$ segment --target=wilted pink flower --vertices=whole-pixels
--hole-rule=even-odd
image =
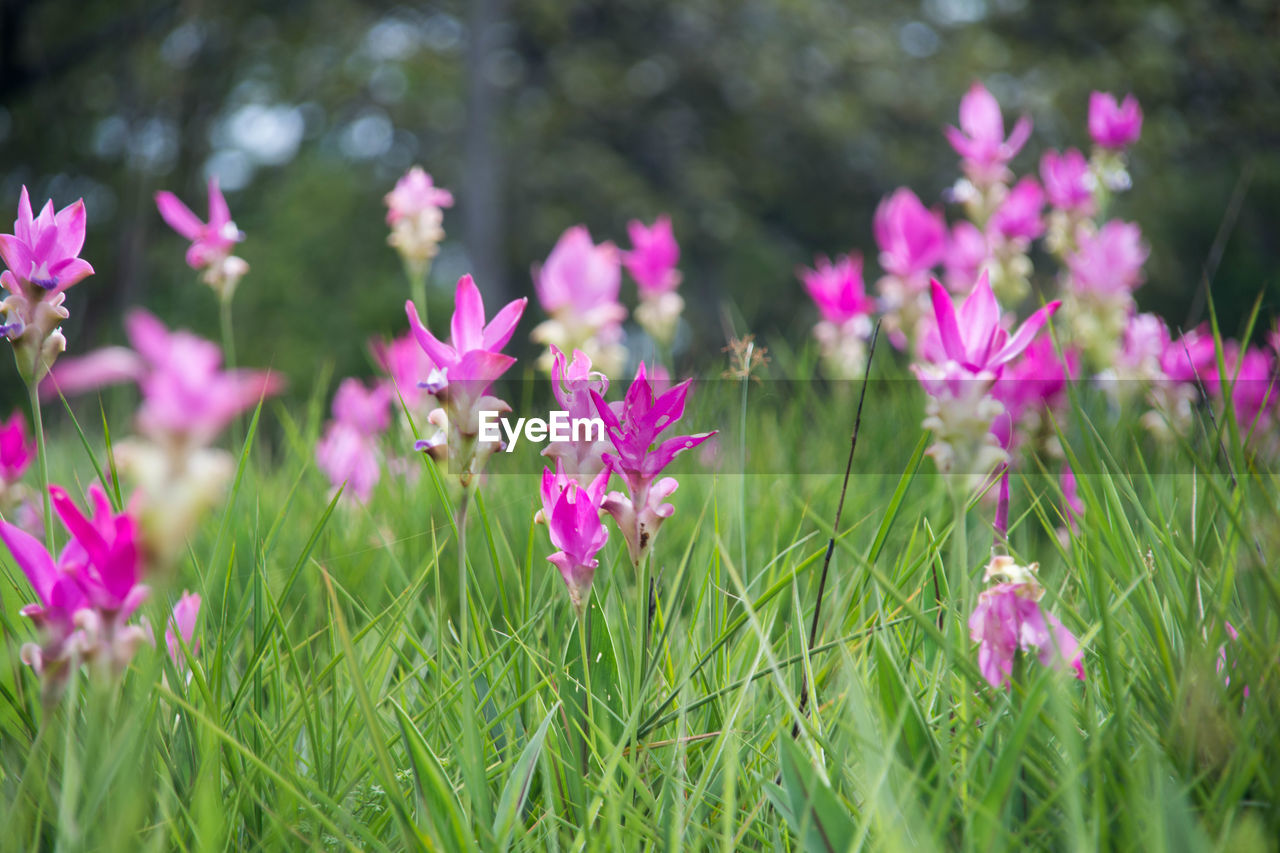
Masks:
[[[1007,140],[1004,136],[1004,122],[999,105],[994,96],[976,80],[960,103],[960,129],[953,127],[946,128],[947,139],[962,159],[965,171],[972,181],[980,186],[1002,181],[1007,174],[1006,164],[1017,154],[1029,137],[1033,126],[1030,119],[1024,116],[1017,121]]]
[[[662,440],[661,435],[682,418],[691,380],[686,380],[656,397],[647,377],[645,366],[641,361],[635,378],[620,405],[612,407],[595,391],[591,392],[598,415],[604,423],[607,434],[616,452],[603,454],[606,465],[622,478],[629,493],[611,492],[601,506],[612,515],[626,539],[633,564],[638,566],[648,551],[660,525],[675,509],[663,502],[679,485],[673,477],[656,478],[675,456],[706,441],[714,432],[672,437]]]
[[[1083,504],[1079,497],[1077,481],[1073,471],[1069,465],[1064,464],[1060,473],[1060,485],[1064,498],[1064,511],[1069,524],[1073,531],[1078,530],[1078,519],[1083,516],[1085,509]]]
[[[182,653],[182,645],[186,645],[193,655],[198,654],[199,644],[195,639],[195,630],[202,602],[201,595],[184,591],[174,608],[166,633],[166,644],[168,652],[176,667],[181,670],[186,667],[186,660]]]
[[[642,298],[648,294],[668,292],[678,287],[682,276],[676,268],[680,256],[679,247],[674,237],[669,216],[663,215],[658,217],[652,226],[646,226],[642,221],[633,220],[628,223],[628,232],[633,248],[623,256],[623,262],[640,289]]]
[[[1085,216],[1092,216],[1095,206],[1093,188],[1094,179],[1091,174],[1087,160],[1079,150],[1072,148],[1060,154],[1054,150],[1046,151],[1041,160],[1040,173],[1049,204],[1055,208],[1076,213]]]
[[[236,243],[243,241],[244,235],[231,218],[228,206],[215,177],[211,177],[208,182],[208,223],[202,221],[181,201],[172,192],[162,191],[156,193],[155,200],[161,216],[170,227],[192,243],[186,253],[186,262],[192,269],[202,269],[218,263],[227,257]]]
[[[1127,95],[1121,103],[1117,104],[1116,98],[1112,94],[1095,91],[1090,96],[1089,105],[1088,128],[1093,141],[1103,148],[1115,150],[1125,148],[1138,140],[1141,131],[1143,116],[1141,108],[1136,98],[1131,94]]]
[[[874,236],[881,253],[879,258],[882,267],[891,274],[903,278],[909,278],[928,271],[941,262],[946,251],[947,229],[941,213],[928,210],[910,189],[902,187],[881,201],[876,210],[873,222]]]
[[[1081,236],[1079,249],[1065,259],[1070,272],[1071,287],[1076,291],[1108,296],[1127,293],[1137,288],[1142,283],[1142,267],[1149,254],[1149,249],[1142,241],[1140,227],[1136,224],[1113,220],[1104,224],[1096,234]]]
[[[559,570],[566,584],[574,609],[581,613],[599,562],[596,556],[607,540],[609,534],[600,519],[601,505],[609,475],[609,471],[601,471],[587,486],[564,474],[558,461],[555,473],[547,469],[543,471],[540,493],[542,505],[541,517],[547,524],[552,544],[559,550],[548,558]]]
[[[825,320],[838,325],[860,315],[870,314],[875,308],[874,300],[866,295],[862,272],[862,258],[859,253],[837,257],[834,264],[825,257],[816,258],[814,270],[802,267],[796,272]]]
[[[1020,180],[1006,196],[993,214],[988,226],[990,230],[1007,240],[1033,240],[1044,232],[1045,226],[1040,214],[1044,204],[1044,193],[1034,177],[1026,176]]]
[[[26,420],[21,412],[14,412],[8,420],[0,425],[0,491],[8,484],[14,483],[21,479],[25,471],[36,457],[37,449],[34,438],[27,431]]]
[[[49,487],[54,507],[71,537],[56,561],[36,538],[7,522],[0,521],[0,536],[40,600],[20,611],[44,632],[44,645],[24,645],[21,658],[56,687],[65,681],[71,662],[101,660],[117,673],[127,664],[145,634],[141,628],[124,624],[150,592],[140,582],[142,560],[135,521],[129,514],[114,514],[104,492],[95,484],[88,490],[93,513],[87,518],[59,486]]]
[[[979,278],[972,292],[965,300],[957,314],[951,295],[935,279],[931,284],[934,313],[944,356],[974,374],[984,371],[997,371],[1027,348],[1039,330],[1060,305],[1059,301],[1052,302],[1033,313],[1012,337],[1001,325],[1002,314],[985,272]]]
[[[377,439],[390,423],[391,388],[380,381],[368,389],[358,379],[348,378],[341,383],[332,405],[333,417],[316,449],[317,462],[335,488],[345,485],[347,490],[344,494],[354,495],[359,501],[367,502],[380,477],[382,461]]]
[[[415,166],[398,180],[393,190],[386,195],[384,200],[388,209],[386,220],[389,225],[394,225],[407,218],[412,218],[432,209],[453,207],[454,198],[451,192],[434,184],[432,176],[419,166]]]
[[[979,668],[983,677],[995,688],[1006,686],[1012,674],[1014,657],[1018,651],[1035,652],[1042,664],[1056,667],[1066,665],[1073,669],[1080,680],[1085,678],[1078,640],[1054,615],[1041,607],[1040,601],[1043,591],[1035,577],[1036,563],[1026,567],[1016,565],[1011,558],[1002,555],[993,558],[986,571],[986,580],[997,582],[979,595],[979,600],[969,620],[971,639],[979,644]]]
[[[38,216],[34,216],[25,185],[20,194],[18,214],[13,234],[0,234],[0,257],[9,269],[0,276],[0,284],[12,294],[24,294],[23,282],[33,285],[53,296],[64,291],[93,273],[93,268],[78,256],[83,246],[86,229],[85,207],[82,199],[55,213],[52,200],[48,200]]]
[[[982,270],[983,264],[992,256],[986,238],[980,229],[969,220],[961,220],[952,227],[944,260],[947,287],[953,292],[962,293],[973,285]]]
[[[420,382],[437,368],[410,332],[388,342],[373,340],[370,345],[374,359],[391,380],[394,392],[391,399],[395,400],[397,394],[411,412],[417,412],[433,398],[421,388]]]
[[[561,410],[567,413],[570,423],[581,422],[596,416],[592,392],[603,396],[607,391],[609,383],[604,374],[593,370],[589,357],[580,350],[575,350],[571,361],[558,349],[553,346],[552,389]],[[576,441],[550,441],[541,454],[556,459],[557,470],[563,469],[570,476],[584,485],[593,480],[605,468],[604,453],[612,446],[606,437],[589,434]]]

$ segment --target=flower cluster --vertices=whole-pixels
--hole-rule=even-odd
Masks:
[[[162,218],[175,232],[192,242],[186,254],[186,263],[193,269],[202,271],[201,279],[224,301],[231,299],[240,280],[248,271],[248,263],[232,253],[234,246],[246,237],[232,220],[228,206],[215,176],[208,181],[208,222],[202,221],[170,191],[156,192],[155,200]]]
[[[625,365],[627,352],[621,342],[623,337],[622,325],[628,310],[619,302],[622,255],[613,242],[595,244],[585,226],[574,226],[562,234],[545,263],[533,270],[535,291],[541,306],[550,318],[534,328],[531,337],[536,342],[566,351],[583,350],[600,370],[609,375],[617,373]],[[552,360],[548,351],[539,363],[544,370],[550,371]]]
[[[434,184],[432,176],[416,165],[398,180],[393,190],[386,195],[384,200],[388,210],[385,220],[392,229],[387,241],[400,255],[413,279],[424,280],[445,236],[443,226],[443,210],[454,206],[453,193]]]
[[[833,378],[851,379],[861,376],[867,357],[867,343],[873,327],[872,316],[876,303],[866,294],[862,271],[862,256],[855,253],[837,258],[834,263],[823,257],[816,258],[815,269],[801,268],[797,273],[817,307],[822,319],[814,326],[813,333],[819,344],[825,367]]]
[[[671,345],[684,305],[682,297],[675,292],[683,277],[676,268],[680,254],[669,217],[664,215],[657,218],[651,227],[638,220],[628,222],[628,232],[633,248],[623,256],[623,262],[639,289],[639,303],[635,312],[636,320],[654,340],[667,346]]]

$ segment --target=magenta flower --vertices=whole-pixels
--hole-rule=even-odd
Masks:
[[[19,412],[14,412],[8,420],[0,425],[0,492],[6,485],[15,483],[20,480],[25,471],[36,457],[37,447],[34,439],[27,431],[25,416]]]
[[[866,295],[862,272],[862,258],[859,253],[838,257],[834,263],[823,257],[816,258],[814,269],[800,268],[797,273],[825,320],[836,325],[841,325],[855,317],[870,314],[875,308],[874,300]]]
[[[333,417],[316,449],[317,463],[335,488],[347,486],[344,496],[351,495],[366,503],[380,478],[382,460],[377,440],[390,424],[391,387],[379,381],[369,388],[357,379],[349,378],[341,383],[332,405]]]
[[[1166,324],[1158,315],[1147,313],[1132,313],[1127,322],[1121,347],[1116,359],[1118,366],[1126,368],[1128,372],[1138,372],[1155,373],[1158,369],[1162,358],[1170,346],[1170,335]]]
[[[879,259],[882,267],[892,275],[907,279],[928,271],[941,262],[946,251],[947,228],[940,212],[929,211],[911,190],[904,187],[897,190],[881,202],[876,209],[873,224],[874,235],[881,252]]]
[[[211,177],[208,182],[208,223],[202,221],[181,201],[172,192],[162,191],[155,193],[155,200],[161,216],[172,229],[191,242],[186,255],[186,263],[193,269],[205,269],[219,264],[228,257],[234,245],[245,238],[232,219],[225,198],[220,190],[216,177]]]
[[[1216,372],[1216,347],[1214,339],[1207,326],[1203,325],[1185,333],[1182,337],[1175,341],[1171,341],[1165,349],[1160,361],[1162,371],[1167,378],[1175,382],[1193,384],[1205,383],[1210,376],[1210,371]]]
[[[34,216],[26,186],[21,189],[18,212],[13,234],[0,234],[0,258],[9,269],[0,276],[0,284],[12,294],[25,294],[23,283],[29,283],[53,296],[64,291],[93,273],[93,268],[78,256],[83,246],[86,232],[86,218],[84,202],[80,199],[55,214],[52,200],[48,200],[38,216]],[[40,302],[40,296],[31,300]]]
[[[184,643],[193,656],[199,652],[199,642],[195,640],[195,630],[202,602],[201,596],[184,590],[182,595],[174,607],[170,621],[166,631],[166,644],[168,652],[174,664],[180,671],[186,668],[186,660],[182,653]]]
[[[1122,102],[1118,104],[1115,97],[1108,93],[1095,91],[1090,94],[1088,124],[1089,132],[1094,142],[1102,148],[1113,150],[1122,149],[1137,141],[1141,132],[1143,117],[1141,108],[1136,98],[1131,94],[1127,95]]]
[[[567,310],[584,319],[588,315],[599,315],[597,326],[605,321],[620,322],[626,312],[618,303],[621,281],[619,252],[613,243],[594,244],[586,227],[579,225],[565,231],[542,266],[533,270],[535,289],[541,305],[549,315]]]
[[[645,364],[641,361],[636,376],[621,403],[612,408],[595,390],[591,392],[598,415],[604,423],[607,434],[616,453],[604,453],[605,464],[622,478],[628,490],[627,496],[613,491],[604,500],[602,508],[611,514],[626,539],[633,564],[638,566],[648,551],[660,525],[675,509],[663,502],[679,485],[673,477],[656,479],[677,455],[702,443],[716,432],[661,438],[662,434],[683,417],[686,398],[692,380],[685,380],[656,397],[646,374]]]
[[[566,412],[571,423],[595,417],[595,404],[592,396],[593,392],[603,397],[609,387],[608,379],[601,372],[593,371],[590,359],[581,350],[575,350],[571,362],[558,348],[552,347],[552,389],[561,410]],[[550,441],[541,454],[553,458],[558,466],[583,485],[593,480],[600,471],[605,470],[604,454],[611,445],[606,437],[580,436],[581,440],[573,441],[571,436],[569,441]]]
[[[979,278],[972,292],[965,300],[957,314],[951,295],[935,280],[931,283],[933,308],[943,352],[947,358],[974,374],[986,371],[995,372],[1024,351],[1040,329],[1061,304],[1056,300],[1034,312],[1012,337],[1001,325],[1002,314],[985,272]]]
[[[370,345],[375,361],[391,380],[394,390],[393,401],[399,396],[410,411],[418,411],[433,399],[420,385],[420,381],[436,370],[436,366],[418,343],[412,333],[407,333],[388,342],[373,340]]]
[[[587,486],[564,474],[558,461],[555,473],[544,468],[541,484],[542,519],[547,523],[552,544],[560,550],[546,558],[558,568],[565,582],[575,610],[581,615],[599,561],[596,556],[607,540],[609,534],[600,519],[601,504],[609,475],[607,470],[600,472]]]
[[[394,189],[386,195],[384,200],[388,210],[386,217],[387,224],[394,226],[402,220],[417,217],[423,213],[435,209],[453,207],[454,198],[451,192],[434,184],[432,176],[418,166],[414,166],[396,182]]]
[[[979,595],[979,600],[969,620],[971,639],[979,644],[979,669],[986,682],[997,688],[1007,685],[1012,674],[1014,657],[1018,651],[1035,652],[1041,664],[1055,667],[1066,666],[1074,670],[1078,679],[1085,679],[1078,640],[1055,615],[1042,608],[1040,602],[1043,590],[1035,577],[1036,563],[1026,567],[1016,565],[1011,558],[1002,555],[994,557],[986,572],[986,580],[998,582]]]
[[[44,645],[24,645],[21,657],[55,688],[64,683],[72,662],[98,660],[108,664],[117,674],[127,663],[145,634],[141,628],[124,624],[150,592],[141,582],[142,558],[135,521],[129,514],[114,514],[104,492],[95,484],[88,490],[93,514],[87,518],[59,486],[49,487],[54,507],[71,537],[56,562],[39,540],[10,523],[0,521],[0,536],[35,592],[39,602],[23,608],[22,614],[32,619],[44,634]]]
[[[1079,376],[1080,364],[1079,353],[1071,348],[1065,349],[1060,358],[1051,338],[1041,337],[1029,344],[1021,357],[1007,366],[995,383],[992,393],[1007,409],[1015,423],[1022,421],[1027,414],[1046,409],[1056,409],[1063,405],[1067,381]]]
[[[1008,138],[1004,138],[1004,122],[999,105],[994,96],[976,80],[960,103],[960,129],[950,126],[946,128],[947,139],[962,160],[965,171],[974,184],[982,186],[1003,181],[1007,175],[1007,164],[1018,152],[1029,138],[1032,128],[1031,120],[1024,116],[1017,121]]]
[[[1044,153],[1040,165],[1040,175],[1049,204],[1055,208],[1085,216],[1091,216],[1095,210],[1094,193],[1094,180],[1085,157],[1079,150],[1072,148],[1060,154],[1051,150]]]
[[[956,223],[951,231],[944,260],[947,285],[953,292],[961,292],[971,287],[978,277],[984,264],[992,256],[986,238],[980,229],[967,219]]]
[[[1249,430],[1254,426],[1260,416],[1274,408],[1277,397],[1280,393],[1271,355],[1261,348],[1249,348],[1242,353],[1238,344],[1232,341],[1224,343],[1223,360],[1224,371],[1219,371],[1216,359],[1208,365],[1205,384],[1215,397],[1224,397],[1230,391],[1233,411],[1239,426],[1244,430]]]
[[[651,227],[638,220],[628,222],[628,232],[633,249],[623,255],[623,262],[640,289],[642,298],[648,295],[670,292],[678,286],[681,280],[681,274],[676,268],[680,256],[679,247],[674,237],[669,216],[663,215],[658,217]]]
[[[993,214],[988,227],[1007,240],[1033,240],[1044,232],[1045,226],[1040,214],[1044,204],[1044,193],[1034,177],[1026,176],[1020,180],[1006,196]]]
[[[1105,296],[1124,294],[1136,289],[1143,281],[1142,268],[1149,254],[1149,248],[1142,242],[1140,227],[1136,224],[1113,220],[1103,225],[1099,232],[1081,238],[1079,249],[1066,258],[1072,288],[1079,292],[1085,292]]]

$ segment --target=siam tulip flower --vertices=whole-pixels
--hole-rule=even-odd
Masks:
[[[171,192],[161,191],[156,193],[155,200],[161,216],[172,229],[192,242],[186,254],[186,262],[191,269],[204,270],[202,280],[224,300],[230,300],[240,279],[248,272],[248,264],[242,259],[231,254],[235,244],[244,240],[244,235],[231,218],[228,206],[215,176],[208,180],[208,222],[201,220]]]
[[[237,415],[279,390],[281,383],[278,375],[250,370],[223,371],[220,347],[185,330],[169,331],[156,317],[138,308],[126,315],[125,329],[133,348],[114,347],[64,362],[47,378],[41,390],[44,395],[77,393],[123,381],[137,382],[143,397],[134,421],[140,436],[120,442],[113,450],[119,468],[136,484],[133,512],[139,523],[148,562],[155,567],[170,567],[182,553],[200,518],[219,501],[236,465],[229,452],[209,446]]]
[[[581,350],[575,350],[571,361],[553,345],[552,390],[561,410],[566,412],[571,424],[595,417],[595,404],[592,396],[593,392],[603,397],[610,385],[604,374],[593,370],[590,359]],[[612,446],[606,437],[595,438],[589,434],[577,441],[550,441],[541,454],[554,458],[559,469],[563,468],[567,475],[585,486],[605,469],[604,454]]]
[[[657,477],[677,455],[702,443],[715,434],[711,432],[661,439],[661,435],[683,418],[686,397],[692,380],[685,380],[656,397],[641,361],[635,378],[621,403],[611,407],[595,390],[591,394],[615,452],[603,455],[606,465],[621,477],[628,493],[610,492],[601,507],[613,517],[626,540],[633,564],[638,567],[646,556],[662,522],[674,512],[673,506],[662,502],[679,487],[674,477]]]
[[[974,82],[960,104],[960,128],[946,127],[946,137],[962,160],[962,166],[970,181],[979,189],[1006,182],[1009,174],[1007,165],[1024,145],[1033,129],[1030,119],[1024,116],[1018,120],[1007,139],[1004,135],[1004,122],[999,105],[994,96],[978,82]]]
[[[482,297],[471,276],[466,274],[458,280],[449,343],[442,343],[423,326],[413,302],[408,300],[405,306],[414,338],[437,369],[423,380],[422,387],[442,401],[443,407],[434,411],[430,419],[443,435],[417,442],[414,449],[432,451],[438,455],[447,452],[458,465],[457,471],[465,487],[478,472],[486,456],[496,448],[477,443],[480,410],[509,411],[508,405],[486,394],[493,382],[515,364],[515,359],[500,352],[511,337],[527,303],[525,297],[508,303],[486,324]]]
[[[1120,104],[1111,93],[1095,91],[1090,94],[1088,122],[1089,133],[1095,143],[1104,149],[1115,150],[1124,149],[1138,140],[1141,132],[1143,117],[1141,108],[1136,98],[1131,94],[1127,95]]]
[[[1020,302],[1029,290],[1032,265],[1027,253],[1031,242],[1045,231],[1045,223],[1041,216],[1045,194],[1034,177],[1025,176],[1002,199],[987,223],[988,242],[995,262],[991,264],[991,277],[993,289],[1004,299],[1010,302]]]
[[[1009,413],[1016,437],[1032,437],[1049,444],[1051,450],[1056,448],[1056,438],[1043,415],[1047,412],[1063,410],[1066,402],[1065,392],[1067,381],[1079,376],[1079,354],[1070,346],[1059,356],[1053,340],[1048,337],[1040,337],[1031,343],[1024,352],[1022,357],[1009,365],[996,382],[992,392]]]
[[[628,231],[633,248],[623,255],[623,262],[638,286],[640,298],[636,311],[636,320],[656,341],[669,345],[684,307],[684,300],[674,292],[681,280],[681,274],[676,268],[679,258],[679,247],[674,237],[669,217],[662,215],[650,227],[638,220],[628,222]]]
[[[349,378],[341,383],[332,404],[333,417],[316,449],[318,465],[328,477],[335,490],[345,485],[344,497],[350,495],[362,502],[368,501],[374,487],[380,479],[382,460],[378,439],[390,424],[391,387],[379,381],[368,389],[359,379]]]
[[[174,607],[170,621],[166,631],[166,647],[175,666],[181,671],[188,666],[181,650],[185,644],[193,656],[199,653],[199,642],[195,640],[195,630],[202,602],[201,596],[184,590],[182,596]]]
[[[104,492],[95,484],[89,488],[92,517],[86,517],[61,488],[49,487],[54,507],[71,537],[56,561],[39,541],[14,525],[0,520],[0,536],[40,600],[22,609],[22,614],[32,619],[43,635],[43,645],[27,644],[22,648],[22,659],[44,679],[47,699],[56,697],[79,662],[92,662],[115,677],[121,673],[146,633],[139,625],[127,625],[128,620],[150,592],[141,582],[142,556],[136,521],[130,514],[114,514]]]
[[[0,274],[0,284],[9,294],[0,305],[0,332],[12,342],[20,375],[29,385],[41,379],[65,347],[65,340],[58,325],[69,316],[64,304],[66,290],[93,273],[93,268],[79,256],[85,239],[86,215],[82,199],[55,213],[52,200],[47,202],[38,216],[34,216],[26,186],[21,191],[13,234],[0,234],[0,259],[8,269]]]
[[[443,241],[445,234],[442,226],[443,210],[453,206],[454,198],[451,192],[435,185],[431,176],[419,166],[415,166],[398,180],[394,189],[383,198],[388,209],[386,220],[393,230],[387,242],[399,252],[413,281],[425,281],[431,262],[438,253],[439,244]],[[416,297],[420,302],[422,297],[420,292]]]
[[[1255,430],[1262,433],[1266,415],[1274,409],[1277,397],[1280,393],[1271,355],[1261,348],[1250,348],[1241,352],[1240,346],[1233,341],[1224,345],[1223,362],[1224,370],[1220,371],[1215,359],[1209,370],[1206,385],[1213,396],[1223,398],[1229,391],[1235,420],[1242,431]]]
[[[946,271],[945,277],[947,286],[953,293],[964,294],[983,271],[992,254],[985,235],[976,225],[966,220],[961,220],[955,224],[951,230],[943,263]]]
[[[542,266],[533,269],[535,290],[542,308],[551,317],[533,329],[531,337],[537,342],[566,351],[580,349],[589,355],[593,363],[608,376],[622,369],[627,352],[620,342],[626,310],[618,301],[621,283],[621,254],[611,242],[595,245],[585,226],[578,225],[565,231]],[[547,353],[538,364],[549,372],[552,357]]]
[[[853,378],[861,375],[865,363],[867,342],[872,330],[871,314],[875,307],[874,301],[866,295],[862,272],[862,256],[855,253],[849,256],[840,256],[833,265],[826,257],[817,257],[814,269],[801,268],[797,273],[822,315],[822,319],[814,328],[814,334],[820,345],[827,368],[836,378]]]
[[[1077,149],[1072,148],[1060,154],[1054,150],[1046,151],[1041,160],[1040,173],[1048,203],[1055,209],[1080,217],[1091,217],[1096,210],[1095,193],[1096,184],[1084,155]]]
[[[940,212],[927,210],[916,195],[908,188],[900,188],[878,204],[873,221],[874,236],[880,251],[879,260],[886,273],[877,284],[885,311],[886,327],[895,346],[901,349],[906,345],[906,333],[915,328],[918,318],[928,310],[921,302],[922,292],[927,289],[929,271],[943,261],[947,248],[947,228]]]
[[[1145,323],[1150,327],[1145,333],[1154,336],[1157,322],[1160,330],[1160,337],[1134,344],[1145,350],[1159,348],[1152,362],[1148,361],[1138,378],[1148,380],[1147,399],[1151,407],[1141,418],[1143,425],[1159,439],[1167,441],[1178,435],[1186,435],[1193,424],[1193,408],[1212,372],[1216,372],[1216,346],[1213,338],[1205,326],[1189,331],[1176,341],[1171,341],[1164,323],[1156,318]],[[1123,388],[1125,383],[1116,383]]]
[[[26,420],[21,412],[14,412],[8,420],[0,425],[0,490],[17,483],[36,456],[37,450],[35,440],[27,431]]]
[[[1059,305],[1056,300],[1033,313],[1012,337],[1001,325],[1002,312],[985,274],[979,278],[972,293],[967,297],[957,313],[951,296],[935,279],[932,283],[932,302],[943,350],[947,358],[973,375],[997,370],[1022,353]]]
[[[602,470],[587,485],[566,475],[558,460],[555,473],[544,468],[540,492],[542,507],[536,520],[547,523],[552,544],[560,550],[546,558],[558,568],[565,582],[575,611],[581,616],[599,562],[596,556],[607,541],[608,533],[600,518],[601,505],[609,476],[608,470]]]
[[[1094,234],[1082,229],[1078,237],[1079,248],[1066,256],[1068,297],[1067,312],[1072,328],[1072,336],[1079,344],[1091,363],[1099,368],[1110,365],[1134,307],[1132,293],[1142,282],[1142,269],[1150,250],[1142,241],[1139,226],[1112,219]]]
[[[431,409],[438,407],[436,400],[421,387],[421,380],[436,370],[436,366],[410,332],[388,342],[373,340],[370,345],[374,359],[390,380],[393,391],[391,399],[395,401],[398,397],[416,420],[420,417],[424,422]]]
[[[1041,664],[1056,667],[1068,666],[1075,671],[1077,678],[1084,680],[1084,672],[1078,640],[1056,617],[1041,606],[1043,590],[1036,577],[1038,563],[1020,567],[1010,556],[994,556],[986,570],[984,581],[995,584],[979,594],[979,600],[969,620],[971,640],[979,643],[979,670],[988,683],[997,688],[1004,686],[1012,679],[1014,658],[1018,651],[1035,652]]]

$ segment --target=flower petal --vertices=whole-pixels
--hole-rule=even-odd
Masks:
[[[159,212],[166,223],[175,231],[188,240],[196,240],[204,230],[204,223],[199,220],[191,210],[172,193],[167,191],[160,191],[155,194],[155,199]]]

